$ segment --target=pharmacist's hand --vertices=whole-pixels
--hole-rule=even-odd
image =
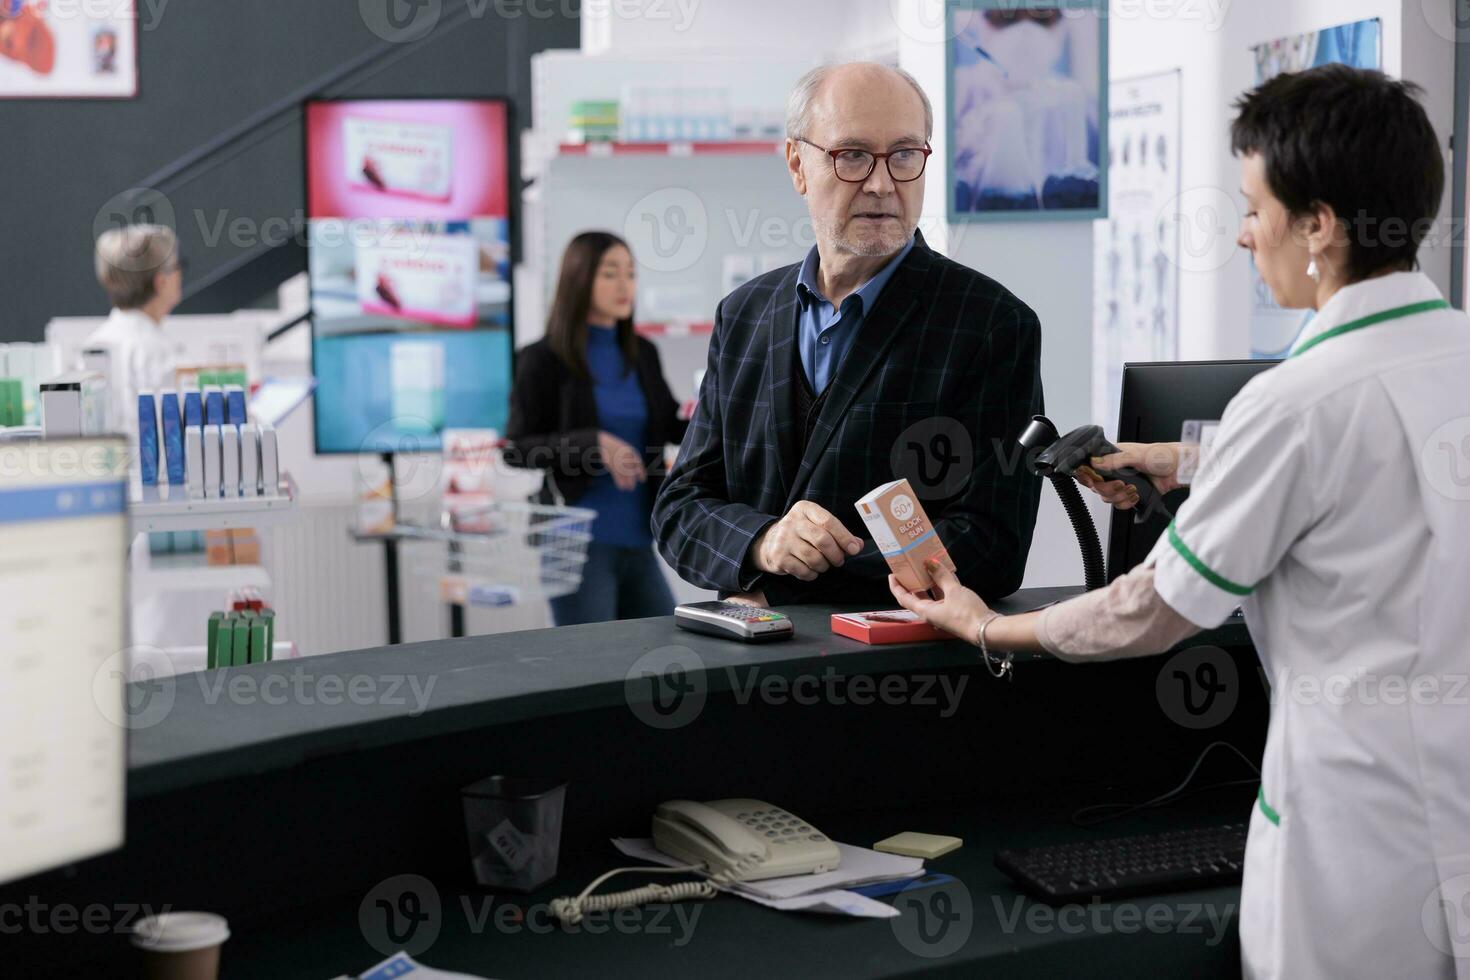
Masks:
[[[763,591],[757,591],[748,593],[739,593],[726,596],[723,601],[754,607],[765,608],[769,607]]]
[[[1075,472],[1077,481],[1100,496],[1105,502],[1121,510],[1130,510],[1139,503],[1137,490],[1120,480],[1106,480],[1096,471],[1130,468],[1146,475],[1161,495],[1181,486],[1177,478],[1181,457],[1186,448],[1179,443],[1120,443],[1118,453],[1091,459],[1091,465],[1078,466]]]
[[[888,578],[889,589],[902,607],[918,615],[926,622],[972,643],[979,643],[975,638],[979,626],[992,611],[975,592],[962,585],[954,572],[933,559],[925,564],[934,583],[929,592],[934,598],[928,598],[921,592],[910,592],[891,573]]]
[[[846,556],[858,554],[863,542],[848,531],[840,520],[818,504],[804,500],[796,503],[786,515],[760,533],[751,543],[750,552],[753,563],[763,572],[781,575],[792,575],[803,581],[814,581],[818,575],[844,563]]]
[[[619,490],[629,491],[646,480],[646,473],[641,457],[631,444],[606,431],[600,431],[598,435],[598,445],[605,465]]]

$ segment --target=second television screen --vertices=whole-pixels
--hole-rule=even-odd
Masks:
[[[317,453],[376,453],[438,449],[444,428],[504,428],[511,379],[510,190],[509,124],[506,103],[496,100],[312,101],[306,105],[307,204]]]

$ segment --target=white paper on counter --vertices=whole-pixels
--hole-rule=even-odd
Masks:
[[[862,917],[887,918],[900,915],[894,906],[845,890],[850,887],[921,876],[925,870],[920,859],[882,853],[838,842],[841,860],[838,870],[812,875],[801,875],[729,884],[724,890],[763,905],[784,910],[818,911]],[[626,856],[666,866],[679,866],[682,862],[657,850],[649,838],[615,838],[612,843]]]
[[[852,891],[837,889],[809,893],[789,898],[773,899],[744,891],[732,889],[729,893],[761,905],[783,911],[802,911],[844,915],[867,918],[892,918],[900,915],[899,910],[893,906]]]

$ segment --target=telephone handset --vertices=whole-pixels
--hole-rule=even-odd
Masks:
[[[574,926],[586,912],[618,909],[648,903],[712,898],[717,893],[716,884],[831,871],[839,867],[841,856],[838,847],[815,827],[779,808],[754,799],[729,799],[700,803],[678,799],[658,805],[652,820],[653,841],[657,850],[687,863],[678,867],[619,868],[599,877],[576,896],[553,899],[549,908],[555,917]],[[704,873],[711,880],[668,885],[650,884],[621,893],[597,895],[591,893],[604,881],[617,874],[636,871],[642,873]]]
[[[791,813],[761,801],[750,799],[728,799],[706,803],[678,800],[659,805],[652,820],[654,846],[662,852],[693,864],[703,864],[711,875],[731,881],[746,881],[834,870],[840,863],[840,851],[825,835]]]

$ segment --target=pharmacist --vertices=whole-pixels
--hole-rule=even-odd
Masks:
[[[109,420],[112,431],[136,432],[137,396],[139,392],[173,386],[173,354],[161,328],[164,319],[182,299],[182,273],[175,233],[168,227],[156,225],[133,225],[107,230],[96,242],[95,265],[97,278],[113,306],[107,321],[87,339],[87,346],[105,349],[109,355]]]

